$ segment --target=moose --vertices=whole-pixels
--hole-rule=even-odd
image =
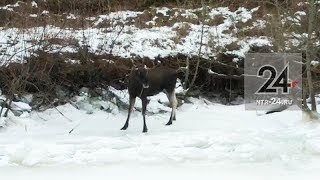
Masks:
[[[129,105],[127,118],[125,123],[121,130],[125,130],[128,128],[130,116],[133,109],[135,103],[136,97],[139,97],[142,101],[143,128],[143,133],[146,133],[148,131],[145,117],[148,101],[147,97],[155,95],[162,92],[166,93],[172,109],[170,118],[166,125],[171,125],[173,120],[176,120],[176,113],[177,101],[175,93],[175,89],[176,83],[178,76],[179,71],[169,67],[163,66],[155,67],[151,69],[145,66],[138,68],[133,68],[129,76],[128,88],[129,96]]]

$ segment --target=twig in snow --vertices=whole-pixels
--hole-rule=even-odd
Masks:
[[[118,38],[123,30],[125,26],[124,23],[123,25],[118,33],[116,37],[112,42],[110,46],[111,49],[110,50],[109,54],[113,54],[112,53],[114,46],[115,43]]]
[[[81,122],[78,123],[78,124],[71,129],[68,133],[70,134],[78,127],[79,127]]]

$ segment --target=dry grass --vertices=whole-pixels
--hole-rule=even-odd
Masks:
[[[226,49],[232,51],[232,50],[236,50],[240,49],[241,46],[236,42],[232,42],[232,43],[225,46]]]
[[[191,26],[187,23],[181,23],[181,24],[172,30],[176,31],[176,35],[177,34],[173,40],[176,43],[174,44],[179,44],[183,39],[184,38],[188,35],[191,29]]]
[[[184,8],[197,8],[202,6],[201,1],[195,0],[134,0],[130,1],[124,0],[70,0],[45,0],[34,0],[38,5],[37,9],[31,5],[32,0],[25,0],[23,1],[19,1],[19,7],[11,7],[15,10],[13,12],[4,10],[0,10],[1,19],[0,22],[0,26],[11,27],[28,27],[41,26],[49,24],[61,27],[75,28],[79,28],[88,26],[92,26],[92,22],[85,20],[85,18],[120,10],[127,10],[144,11],[144,13],[136,18],[135,21],[129,22],[129,25],[132,24],[139,28],[145,28],[165,26],[171,26],[177,22],[188,22],[194,24],[198,24],[200,20],[205,18],[208,19],[207,24],[210,25],[218,25],[222,23],[224,19],[221,15],[213,19],[209,19],[207,17],[203,17],[203,12],[200,10],[194,13],[199,17],[184,17],[180,15],[176,16],[164,16],[160,13],[157,14],[154,8],[149,7],[162,6]],[[260,6],[260,10],[256,13],[254,18],[263,18],[267,13],[276,14],[276,8],[272,0],[264,0],[260,1],[250,0],[208,0],[204,3],[211,7],[228,6],[230,10],[236,10],[238,7],[243,6],[249,8]],[[287,3],[284,1],[280,1],[284,8],[285,7],[290,6],[291,9],[296,10],[303,10],[307,7],[297,5],[298,0],[293,0],[293,3]],[[15,4],[19,0],[1,0],[0,7],[9,4]],[[111,22],[105,21],[100,24],[99,27],[110,27]],[[70,12],[80,18],[74,19],[67,19],[67,16]],[[153,20],[154,17],[157,17],[154,25],[145,23]],[[177,10],[171,9],[167,14],[175,14]],[[41,15],[44,10],[50,11],[48,15]],[[29,14],[34,14],[38,17],[30,17]]]
[[[180,15],[185,11],[181,9],[170,9],[167,13],[168,16],[165,16],[161,13],[157,13],[155,8],[151,7],[146,9],[145,9],[142,14],[140,14],[136,19],[135,17],[134,25],[139,28],[146,28],[157,27],[168,26],[172,26],[176,23],[181,23],[179,22],[187,23],[198,24],[200,20],[196,17],[188,17]],[[154,23],[149,23],[152,22]]]
[[[38,5],[40,9],[45,9],[49,11],[57,14],[68,13],[87,14],[87,15],[91,14],[104,13],[112,11],[125,10],[138,10],[142,11],[152,6],[180,7],[185,8],[196,8],[201,7],[203,2],[207,5],[212,7],[223,6],[228,6],[231,10],[235,10],[239,7],[244,6],[250,8],[258,6],[265,5],[272,8],[275,1],[271,0],[264,0],[260,1],[252,0],[206,0],[202,1],[196,0],[129,0],[131,1],[125,0],[45,0],[34,0]],[[290,1],[284,0],[279,0],[280,4],[285,7],[301,8],[296,5],[302,0],[294,0]],[[32,0],[0,0],[0,6],[4,6],[8,4],[15,4],[17,1],[30,3]]]

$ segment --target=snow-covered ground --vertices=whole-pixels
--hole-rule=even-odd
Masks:
[[[10,116],[6,127],[0,130],[0,167],[1,177],[20,178],[27,176],[39,179],[49,175],[52,177],[71,178],[75,176],[85,179],[89,177],[104,178],[114,177],[125,178],[135,175],[143,179],[158,178],[184,177],[190,179],[198,177],[232,179],[243,177],[247,177],[251,179],[296,179],[307,177],[314,178],[320,174],[318,170],[320,161],[320,127],[318,122],[303,120],[301,112],[293,111],[287,111],[266,115],[252,111],[245,111],[243,105],[227,106],[213,103],[209,104],[202,99],[193,99],[193,104],[184,104],[178,108],[177,121],[171,126],[164,126],[169,117],[169,112],[161,114],[149,114],[146,119],[149,130],[147,134],[142,134],[142,117],[140,112],[134,111],[127,131],[119,131],[126,120],[126,111],[110,113],[97,109],[92,109],[89,114],[85,109],[77,109],[69,104],[57,107],[66,117],[62,116],[56,109],[49,109],[43,112],[33,112],[24,114],[20,117]],[[150,101],[151,107],[158,107],[156,101]],[[72,133],[68,133],[73,127],[77,127]]]

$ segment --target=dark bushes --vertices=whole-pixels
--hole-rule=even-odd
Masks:
[[[37,53],[37,56],[30,57],[25,64],[21,64],[13,63],[6,67],[0,67],[0,82],[2,90],[6,94],[10,94],[14,90],[13,94],[23,94],[30,93],[39,95],[46,98],[46,102],[58,98],[60,98],[56,91],[57,87],[66,91],[70,97],[77,94],[81,87],[86,87],[92,90],[99,88],[105,88],[111,85],[117,89],[126,89],[126,76],[130,71],[133,65],[138,66],[145,64],[150,68],[163,65],[172,67],[177,69],[180,67],[185,66],[187,57],[184,55],[178,55],[174,57],[159,58],[155,60],[151,60],[138,58],[132,61],[125,59],[108,55],[100,55],[88,54],[84,57],[81,53],[67,54],[60,54],[62,53],[50,54],[42,51]],[[231,65],[225,65],[229,62],[232,62],[232,57],[222,56],[225,63],[220,63],[203,59],[201,60],[199,72],[196,81],[194,89],[205,95],[221,95],[221,92],[225,92],[225,88],[241,89],[241,79],[235,80],[223,79],[211,76],[208,72],[209,67],[213,71],[222,74],[235,74],[240,75],[242,72],[241,68],[238,69]],[[189,81],[192,78],[195,70],[195,64],[197,57],[190,58],[190,74]],[[13,81],[19,79],[18,83],[13,89]],[[183,72],[180,79],[184,80]],[[237,90],[237,95],[240,95]]]
[[[181,7],[194,8],[202,6],[202,1],[198,0],[129,0],[131,1],[125,0],[45,0],[34,0],[38,5],[39,9],[46,10],[58,14],[71,12],[73,13],[84,14],[88,15],[113,11],[126,10],[136,10],[142,11],[151,6]],[[241,0],[207,0],[203,1],[206,5],[213,6],[220,6],[227,5],[236,8],[245,4],[249,6],[257,6],[258,3],[254,0],[248,0],[244,2]],[[10,4],[15,4],[17,1],[31,3],[33,0],[0,0],[0,6],[4,6]]]

